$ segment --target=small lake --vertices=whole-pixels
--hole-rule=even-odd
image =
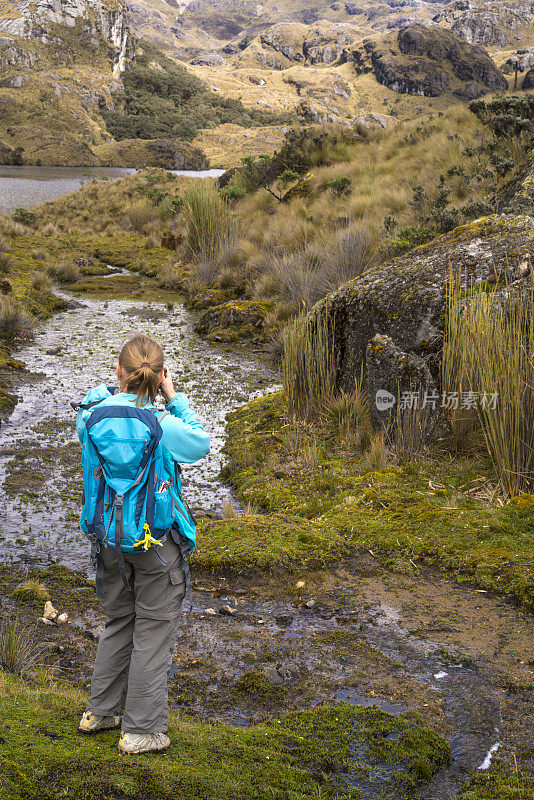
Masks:
[[[116,180],[135,173],[138,169],[130,168],[83,167],[23,166],[0,166],[0,213],[9,214],[19,207],[27,208],[56,198],[74,191],[84,184],[95,179]],[[172,170],[173,174],[199,178],[218,177],[225,171],[220,168],[200,171],[184,170]]]

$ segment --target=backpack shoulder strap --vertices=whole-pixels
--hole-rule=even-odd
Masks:
[[[87,410],[93,408],[107,398],[101,398],[101,399],[94,401],[90,403],[77,402],[71,401],[70,404],[72,408],[76,411],[80,410],[78,409]],[[112,396],[118,392],[118,387],[108,386],[106,387]]]

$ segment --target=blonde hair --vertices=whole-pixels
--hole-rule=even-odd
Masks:
[[[145,406],[149,401],[153,403],[158,392],[160,381],[160,374],[163,369],[164,361],[163,349],[154,341],[140,333],[125,343],[120,352],[118,361],[123,371],[123,382],[120,389],[127,392],[136,394],[136,406],[141,407]]]

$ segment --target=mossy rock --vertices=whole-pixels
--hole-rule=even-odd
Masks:
[[[368,342],[377,334],[388,335],[401,350],[423,356],[427,362],[436,384],[440,384],[439,363],[443,338],[442,326],[447,304],[447,289],[451,266],[461,282],[464,292],[476,284],[498,291],[500,278],[519,290],[529,288],[529,278],[524,275],[524,263],[528,264],[534,241],[534,218],[524,216],[494,215],[463,225],[408,253],[369,270],[357,278],[345,284],[314,307],[311,317],[326,319],[334,337],[334,355],[338,388],[351,392],[365,362]]]
[[[233,300],[210,308],[203,312],[195,328],[198,333],[202,334],[215,341],[236,341],[240,339],[262,339],[266,325],[265,321],[267,313],[272,309],[272,302],[262,302],[246,300]]]
[[[230,290],[226,290],[216,287],[206,287],[186,300],[185,306],[198,311],[202,311],[212,307],[221,305],[235,298],[235,294]]]

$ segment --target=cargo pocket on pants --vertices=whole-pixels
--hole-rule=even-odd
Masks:
[[[185,595],[186,589],[185,577],[183,568],[172,570],[169,574],[170,582],[167,607],[168,606],[169,610],[180,611],[182,601]]]

